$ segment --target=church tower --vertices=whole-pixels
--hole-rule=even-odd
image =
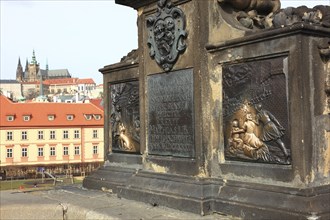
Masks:
[[[16,73],[16,79],[18,82],[22,82],[24,77],[23,75],[24,75],[23,69],[21,63],[20,59],[19,57],[18,62]]]
[[[32,60],[28,67],[28,81],[36,81],[38,80],[38,76],[37,75],[39,71],[40,67],[39,69],[39,64],[36,59],[35,53],[34,49],[33,51]]]

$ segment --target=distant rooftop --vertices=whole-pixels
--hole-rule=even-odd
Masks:
[[[91,78],[87,78],[83,79],[78,79],[77,84],[95,84],[94,80]]]
[[[99,107],[91,103],[52,103],[38,102],[18,103],[14,103],[4,96],[0,94],[0,103],[1,107],[0,116],[0,123],[1,127],[22,127],[45,126],[49,127],[64,126],[103,126],[103,110]],[[23,115],[30,115],[30,120],[24,122]],[[13,116],[14,120],[8,122],[7,116]],[[90,120],[86,120],[86,115],[90,115],[94,118]],[[68,120],[67,116],[73,116],[73,119]],[[53,116],[53,120],[49,120],[49,116]]]
[[[4,79],[0,79],[0,84],[18,84],[21,83],[16,80]]]
[[[66,69],[58,69],[54,70],[49,70],[48,73],[48,77],[58,77],[62,76],[63,77],[67,76],[71,77],[71,76],[68,70]]]
[[[40,73],[44,76],[48,76],[50,78],[71,78],[71,74],[69,73],[68,69],[60,69],[48,70],[48,73],[47,70],[41,69],[40,68]],[[39,77],[39,72],[38,75]]]
[[[70,84],[75,85],[77,82],[78,78],[61,78],[57,79],[50,79],[44,80],[44,84],[52,85],[56,85],[55,84],[57,85],[60,84],[62,85],[66,84],[66,85]]]

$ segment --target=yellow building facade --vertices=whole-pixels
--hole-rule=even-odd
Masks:
[[[103,121],[103,110],[100,108],[90,103],[13,103],[1,95],[1,103],[0,146],[0,165],[2,170],[5,171],[7,176],[24,176],[34,173],[39,170],[46,170],[51,173],[72,174],[79,174],[89,172],[100,166],[104,162]]]

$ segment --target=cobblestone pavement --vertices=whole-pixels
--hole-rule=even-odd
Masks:
[[[198,215],[160,206],[155,207],[150,204],[139,202],[118,198],[115,194],[92,190],[87,190],[78,185],[70,185],[46,191],[20,191],[16,190],[0,191],[0,220],[15,219],[22,219],[26,220],[33,219],[59,219],[63,220],[80,219],[135,219],[139,220],[152,219],[193,219],[212,220],[216,219],[223,220],[236,220],[240,219],[215,213],[211,215],[203,216]]]

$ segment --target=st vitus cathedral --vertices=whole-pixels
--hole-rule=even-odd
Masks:
[[[35,52],[33,49],[32,60],[30,63],[26,59],[26,64],[24,72],[22,67],[20,58],[19,57],[16,73],[16,80],[20,82],[33,82],[38,81],[40,80],[40,76],[42,76],[42,79],[46,79],[67,78],[71,78],[71,76],[67,69],[49,70],[48,65],[47,63],[46,65],[46,69],[40,69],[40,64],[39,64],[36,59]]]

